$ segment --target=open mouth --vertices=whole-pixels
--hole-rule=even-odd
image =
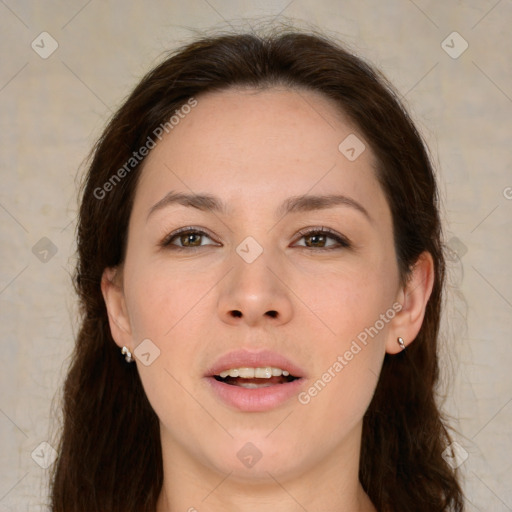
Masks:
[[[276,385],[292,382],[299,378],[290,375],[286,377],[271,377],[270,379],[262,378],[254,378],[250,379],[238,377],[229,377],[223,378],[217,375],[213,377],[218,381],[226,384],[243,387],[249,389],[261,388]]]
[[[267,352],[253,353],[246,351],[239,352],[226,356],[218,361],[215,366],[207,371],[206,375],[209,386],[215,396],[228,406],[238,411],[247,412],[264,412],[280,407],[290,402],[299,392],[307,379],[302,369],[278,354]]]
[[[294,381],[299,378],[292,375],[287,371],[282,370],[278,368],[265,367],[263,368],[239,368],[226,370],[217,375],[213,375],[214,379],[225,384],[242,387],[248,389],[254,389],[280,385]]]

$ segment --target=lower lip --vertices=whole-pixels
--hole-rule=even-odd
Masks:
[[[246,412],[261,412],[270,410],[278,407],[298,394],[299,390],[303,383],[303,379],[299,378],[291,382],[281,384],[277,384],[265,387],[248,389],[240,386],[232,385],[218,381],[213,377],[208,377],[207,380],[215,394],[226,404],[239,410]]]

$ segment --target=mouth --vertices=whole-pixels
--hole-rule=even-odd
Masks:
[[[229,385],[242,387],[246,389],[258,389],[277,385],[281,385],[292,382],[300,378],[292,375],[288,371],[273,367],[272,366],[252,368],[246,367],[227,369],[212,377],[217,381]]]
[[[205,376],[211,390],[216,398],[224,404],[239,411],[250,412],[261,412],[276,408],[285,404],[298,393],[306,380],[303,370],[283,356],[269,351],[259,352],[253,352],[246,350],[241,350],[224,355],[208,371]]]

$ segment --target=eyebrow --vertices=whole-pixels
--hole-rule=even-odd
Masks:
[[[338,206],[348,206],[360,212],[372,223],[372,219],[367,210],[357,201],[347,196],[339,194],[330,194],[328,195],[307,195],[293,196],[286,199],[276,210],[276,217],[282,217],[289,213],[303,212],[328,209]],[[171,191],[149,209],[147,219],[155,212],[171,205],[178,204],[187,207],[195,208],[202,211],[210,211],[214,213],[229,214],[229,210],[226,204],[220,199],[210,194],[180,193]]]

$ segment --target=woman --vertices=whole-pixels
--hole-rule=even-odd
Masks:
[[[82,304],[82,322],[64,392],[64,426],[51,490],[53,511],[127,511],[141,512],[242,510],[380,512],[463,510],[462,492],[455,472],[445,458],[452,443],[436,402],[435,387],[438,376],[437,342],[444,271],[436,186],[432,167],[420,136],[386,80],[363,61],[322,36],[292,32],[267,35],[237,34],[200,39],[178,51],[144,77],[110,122],[96,146],[84,186],[79,218],[76,286]]]

